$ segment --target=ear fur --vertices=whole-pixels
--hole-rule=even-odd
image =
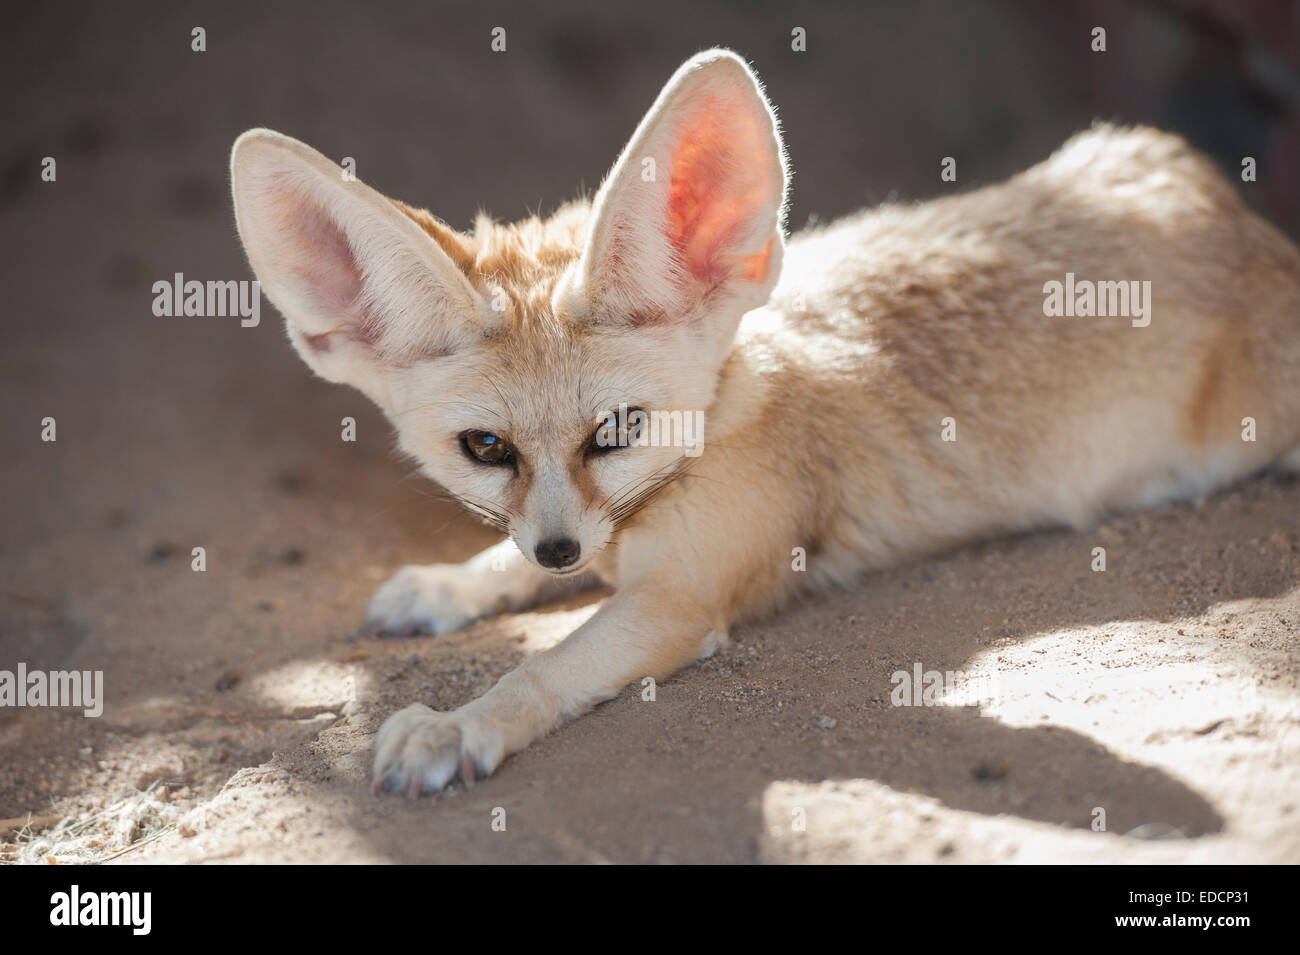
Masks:
[[[391,200],[357,180],[346,178],[339,167],[303,143],[267,129],[253,129],[238,137],[231,156],[232,189],[238,230],[251,263],[269,300],[286,316],[289,335],[300,356],[324,379],[355,385],[383,406],[386,400],[385,369],[453,353],[486,330],[492,318],[486,303],[443,249]]]
[[[569,313],[596,321],[641,325],[690,319],[704,312],[724,327],[713,330],[729,342],[741,314],[765,303],[780,273],[788,173],[777,121],[755,77],[741,58],[726,50],[709,50],[690,59],[671,78],[639,126],[595,197],[584,253],[560,290],[560,300]]]

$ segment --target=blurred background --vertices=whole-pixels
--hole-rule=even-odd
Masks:
[[[130,161],[173,215],[202,218],[227,212],[222,176],[227,145],[240,130],[261,123],[305,139],[333,157],[355,156],[363,177],[464,226],[479,205],[504,218],[553,204],[596,184],[655,92],[682,59],[707,45],[727,45],[752,60],[780,110],[796,174],[792,226],[892,196],[923,198],[940,190],[938,156],[956,156],[963,187],[1000,177],[1037,159],[1094,118],[1155,124],[1181,132],[1235,172],[1245,154],[1259,159],[1260,183],[1248,193],[1293,231],[1297,225],[1297,105],[1300,101],[1300,11],[1290,0],[1076,0],[1072,2],[691,2],[510,4],[479,2],[205,4],[201,3],[33,4],[11,14],[3,42],[3,200],[9,217],[38,214],[29,202],[40,181],[30,173],[42,155],[61,155],[80,181],[112,185],[101,163]],[[206,53],[191,51],[190,30],[206,29]],[[490,49],[492,28],[506,29],[506,52]],[[806,53],[791,50],[791,30],[806,30]],[[1092,51],[1092,28],[1106,29],[1106,52]],[[131,194],[105,188],[105,197],[128,202]]]
[[[10,15],[4,40],[4,199],[9,216],[36,212],[12,207],[38,185],[30,170],[41,155],[63,153],[82,168],[131,155],[173,213],[195,217],[224,211],[223,152],[240,129],[263,123],[310,141],[332,157],[355,156],[364,177],[463,226],[479,204],[504,218],[564,200],[581,184],[594,186],[658,88],[682,59],[707,45],[728,45],[753,61],[780,110],[797,175],[792,225],[892,196],[924,198],[940,189],[937,156],[957,156],[962,185],[998,178],[1036,159],[1095,118],[1152,123],[1181,132],[1235,170],[1243,154],[1258,158],[1262,173],[1251,194],[1294,231],[1299,211],[1295,179],[1300,91],[1300,13],[1290,0],[1171,0],[789,3],[768,0],[515,4],[490,2],[220,3],[30,4]],[[207,32],[207,52],[191,52],[189,31],[199,25]],[[506,29],[506,52],[490,49],[490,30]],[[1105,28],[1107,51],[1093,53],[1091,30]],[[791,30],[806,30],[806,52],[791,51]]]

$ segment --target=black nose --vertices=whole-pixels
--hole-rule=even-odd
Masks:
[[[568,538],[553,538],[538,543],[535,548],[535,555],[538,562],[544,567],[558,569],[570,566],[578,560],[581,551],[580,544],[575,540]]]

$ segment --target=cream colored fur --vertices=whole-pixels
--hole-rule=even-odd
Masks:
[[[1179,138],[1148,129],[1098,128],[1075,137],[1047,161],[1001,184],[925,204],[883,207],[783,241],[786,165],[773,114],[745,63],[726,51],[707,51],[684,64],[655,103],[591,205],[570,204],[549,220],[501,226],[484,219],[467,235],[341,176],[337,167],[299,141],[258,129],[239,138],[232,159],[236,219],[251,262],[305,360],[327,379],[355,384],[387,411],[407,451],[432,479],[506,528],[510,539],[462,565],[403,569],[374,596],[369,619],[383,630],[445,632],[492,613],[529,606],[553,594],[556,577],[532,560],[539,541],[564,533],[582,545],[572,575],[596,573],[617,589],[591,619],[553,649],[533,656],[481,698],[449,714],[415,704],[389,718],[376,739],[375,783],[415,795],[495,770],[505,756],[644,676],[663,678],[719,646],[733,623],[773,611],[799,592],[854,582],[866,571],[991,535],[1056,524],[1085,527],[1105,511],[1198,496],[1273,463],[1300,463],[1300,253],[1243,205],[1230,185]],[[681,447],[628,447],[593,457],[583,451],[598,418],[620,403],[639,408],[705,411],[704,453],[686,471]],[[1069,273],[1091,281],[1150,281],[1150,323],[1044,315],[1044,285]],[[515,468],[472,462],[458,442],[467,429],[497,433],[518,452]],[[612,518],[621,495],[653,474],[679,475],[620,527]],[[795,548],[807,552],[807,572],[793,569]],[[1244,418],[1254,419],[1256,441],[1242,440]]]

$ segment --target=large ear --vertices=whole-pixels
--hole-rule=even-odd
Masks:
[[[787,174],[777,122],[756,78],[740,58],[727,50],[712,50],[694,56],[675,73],[648,112],[597,194],[583,256],[561,291],[567,309],[599,321],[625,321],[637,324],[687,319],[705,311],[728,328],[717,329],[728,341],[742,313],[765,302],[780,273]]]
[[[286,317],[291,340],[302,357],[322,378],[355,385],[382,406],[386,403],[385,369],[452,353],[483,331],[491,316],[484,301],[442,248],[394,203],[301,142],[268,130],[252,129],[239,137],[232,151],[232,185],[238,230],[253,268],[268,298]]]

